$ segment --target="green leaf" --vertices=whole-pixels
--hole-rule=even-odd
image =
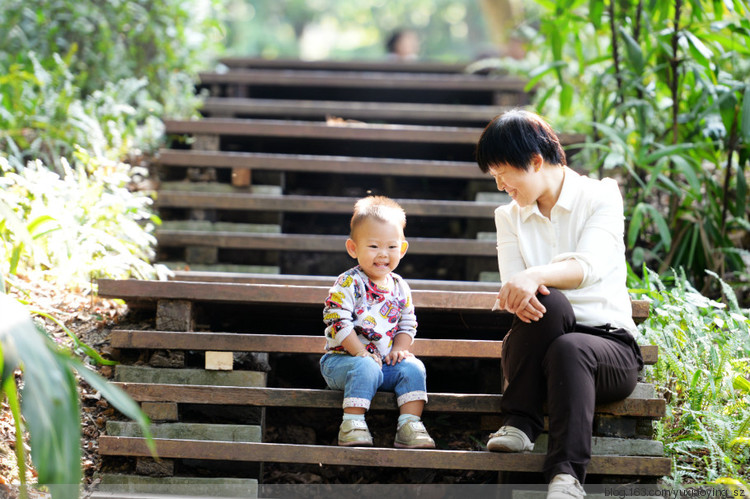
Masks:
[[[624,28],[621,26],[617,29],[625,42],[625,46],[629,61],[636,75],[642,76],[644,72],[644,68],[645,64],[642,50],[640,46]]]
[[[16,301],[6,295],[0,295],[0,308],[3,312],[3,320],[0,326],[0,340],[2,344],[5,363],[22,367],[24,383],[21,408],[30,436],[31,454],[40,484],[77,484],[81,482],[80,415],[76,380],[49,339],[36,328],[25,309]]]
[[[572,107],[572,102],[574,94],[574,90],[573,86],[566,82],[562,86],[560,94],[560,113],[564,116],[569,114]]]
[[[750,144],[750,85],[746,85],[743,94],[742,110],[741,121],[741,125],[740,129],[741,135],[745,144]]]
[[[628,230],[628,234],[627,239],[628,248],[633,248],[640,232],[643,220],[644,203],[638,203],[633,210]]]
[[[110,383],[105,379],[87,367],[77,359],[71,358],[68,360],[70,367],[74,368],[80,376],[96,390],[119,411],[124,415],[137,422],[140,426],[153,457],[157,457],[155,444],[152,439],[152,435],[150,431],[150,422],[145,413],[141,410],[139,406],[130,396],[117,386]]]

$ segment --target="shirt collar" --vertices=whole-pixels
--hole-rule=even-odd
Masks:
[[[565,175],[560,195],[556,204],[555,208],[559,207],[568,211],[572,211],[577,194],[577,185],[580,175],[568,167],[565,167]],[[521,219],[525,222],[531,215],[536,214],[541,217],[544,217],[539,210],[537,203],[533,203],[535,204],[520,208]]]

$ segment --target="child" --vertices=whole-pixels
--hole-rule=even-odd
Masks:
[[[404,210],[395,202],[380,195],[361,199],[355,205],[350,225],[350,237],[346,242],[347,253],[360,264],[340,275],[331,289],[324,308],[326,351],[320,362],[322,375],[330,388],[344,391],[343,408],[344,412],[337,443],[342,446],[372,446],[372,439],[365,420],[365,414],[376,391],[381,389],[395,392],[400,412],[394,446],[404,448],[435,448],[435,443],[427,432],[420,418],[426,399],[426,375],[424,364],[407,350],[416,333],[417,322],[409,288],[406,282],[393,272],[409,247],[403,232],[406,223]]]

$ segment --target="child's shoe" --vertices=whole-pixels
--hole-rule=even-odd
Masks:
[[[367,425],[365,421],[357,420],[344,420],[341,424],[338,436],[338,446],[373,446],[373,441]]]
[[[422,421],[409,421],[403,424],[397,431],[394,442],[394,446],[400,448],[416,449],[423,448],[435,448],[435,442],[429,435]]]

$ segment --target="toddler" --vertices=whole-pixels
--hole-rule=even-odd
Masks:
[[[320,361],[322,375],[330,388],[344,391],[343,408],[344,413],[338,436],[338,444],[342,446],[372,446],[372,438],[364,418],[377,389],[396,392],[399,414],[394,446],[404,448],[434,448],[435,444],[422,423],[421,416],[427,398],[425,367],[408,349],[416,333],[417,321],[409,287],[401,277],[393,272],[409,247],[403,232],[406,222],[404,210],[393,200],[380,196],[371,196],[359,200],[355,205],[350,225],[350,237],[346,242],[347,253],[358,261],[358,265],[340,275],[330,290],[324,309],[326,352]]]

